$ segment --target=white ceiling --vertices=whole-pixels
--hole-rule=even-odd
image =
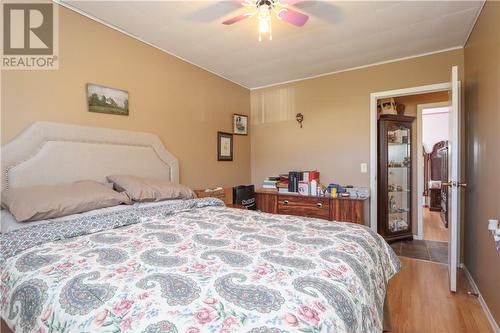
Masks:
[[[310,15],[310,19],[303,28],[299,28],[282,21],[273,20],[273,40],[258,42],[257,22],[254,17],[226,27],[220,22],[246,11],[233,1],[63,1],[66,5],[128,33],[163,50],[248,88],[253,88],[295,80],[391,60],[419,55],[463,46],[483,5],[483,1],[370,1],[366,2],[344,1],[309,1],[296,5],[295,9]]]

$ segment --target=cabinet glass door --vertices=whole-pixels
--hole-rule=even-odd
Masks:
[[[388,206],[387,225],[389,232],[394,233],[407,232],[410,227],[411,182],[411,131],[407,124],[398,122],[389,122],[387,128],[387,169],[388,183],[387,200]]]

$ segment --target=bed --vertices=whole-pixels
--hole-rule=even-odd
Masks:
[[[16,332],[206,332],[382,332],[385,294],[388,280],[400,270],[399,260],[386,242],[369,228],[359,225],[283,215],[278,215],[228,208],[218,199],[205,198],[144,203],[102,209],[46,221],[3,233],[1,237],[1,315],[7,326]],[[35,184],[51,184],[86,179],[104,181],[108,173],[124,173],[179,182],[177,159],[167,151],[156,136],[152,134],[37,122],[2,149],[2,189]],[[78,173],[71,171],[78,157]]]

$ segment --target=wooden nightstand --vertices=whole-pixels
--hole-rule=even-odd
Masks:
[[[232,187],[228,188],[224,188],[220,190],[207,192],[203,189],[194,190],[195,193],[198,198],[212,197],[217,198],[223,201],[227,206],[232,205],[233,205],[233,191]]]
[[[204,190],[194,190],[194,191],[198,198],[211,197],[217,198],[220,199],[225,203],[227,207],[231,208],[240,209],[246,209],[246,207],[242,205],[236,204],[233,203],[233,189],[232,187],[230,188],[224,188],[218,191],[213,191],[207,192]]]

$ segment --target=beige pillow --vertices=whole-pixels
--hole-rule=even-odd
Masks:
[[[157,180],[125,175],[112,175],[107,177],[109,181],[113,183],[116,190],[121,192],[125,192],[132,200],[141,202],[154,201],[159,201],[171,199],[190,199],[196,197],[193,191],[186,186],[179,184],[174,184],[165,180]]]
[[[131,203],[126,194],[117,192],[103,184],[93,181],[80,181],[71,184],[47,186],[38,186],[14,188],[3,192],[1,198],[2,206],[9,210],[18,222],[41,220],[54,218],[88,211],[96,209],[114,206],[124,203]]]

